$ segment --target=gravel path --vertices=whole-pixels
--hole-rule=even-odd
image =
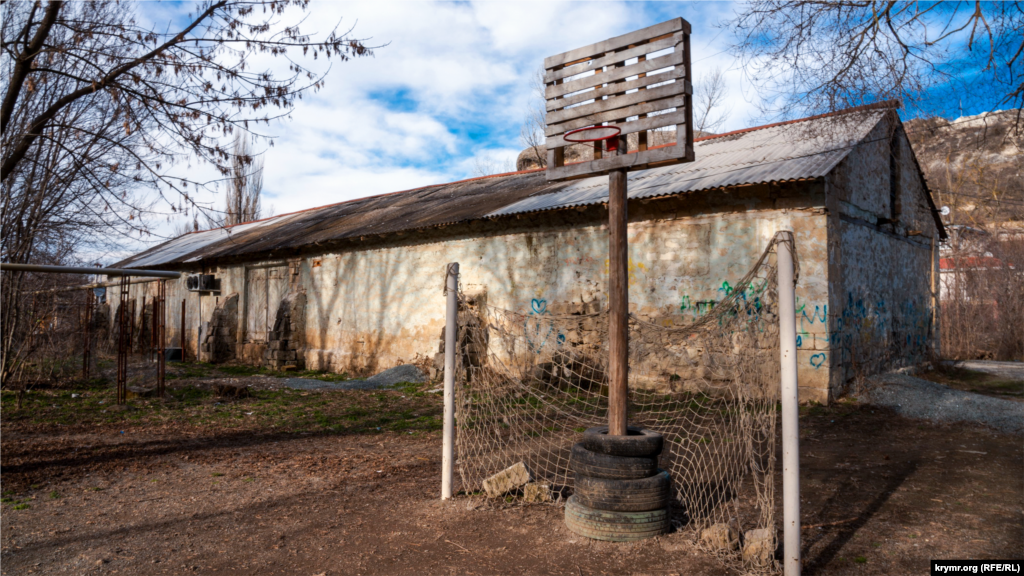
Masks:
[[[963,368],[987,373],[1013,380],[1019,380],[1024,381],[1024,362],[985,361],[981,360],[959,362],[957,365]]]
[[[1016,402],[953,389],[942,385],[903,374],[891,373],[874,378],[875,387],[864,395],[864,400],[873,404],[888,407],[905,417],[926,419],[938,422],[970,422],[983,424],[1003,432],[1024,436],[1024,403]]]
[[[394,367],[366,379],[356,379],[338,382],[330,382],[305,378],[287,378],[283,380],[284,385],[294,389],[313,390],[358,390],[386,388],[402,382],[422,383],[427,381],[426,375],[415,365],[408,364]]]

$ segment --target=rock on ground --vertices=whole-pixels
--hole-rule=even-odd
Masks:
[[[761,529],[756,529],[745,532],[742,554],[743,561],[749,566],[756,567],[766,567],[770,565],[774,557],[775,547],[775,528],[763,528]]]
[[[528,483],[530,479],[529,473],[523,462],[519,462],[506,469],[491,476],[483,481],[483,486],[489,497],[496,498],[502,496],[507,493]]]
[[[717,523],[701,531],[700,540],[701,544],[713,550],[720,551],[733,551],[739,548],[739,536],[737,531],[732,527],[724,523]]]
[[[547,484],[541,484],[534,482],[529,482],[523,486],[523,501],[529,503],[539,503],[551,501],[550,486]]]
[[[873,381],[874,387],[861,397],[869,403],[890,408],[905,417],[925,419],[937,422],[966,422],[979,423],[1006,433],[1024,435],[1024,403],[957,390],[942,385],[903,374],[890,373],[875,377]]]

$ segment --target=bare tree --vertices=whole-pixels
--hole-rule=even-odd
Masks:
[[[472,173],[474,177],[480,177],[513,172],[517,169],[509,159],[502,161],[497,159],[480,156],[474,158]]]
[[[220,221],[221,226],[230,226],[260,219],[262,215],[261,197],[263,184],[263,158],[253,154],[250,138],[243,135],[238,135],[235,140],[232,162],[232,172],[227,191],[224,217]]]
[[[545,149],[546,108],[544,74],[544,70],[540,69],[531,78],[531,94],[527,106],[526,117],[520,131],[520,140],[525,149],[526,158],[521,157],[516,169],[525,169],[520,164],[530,163],[542,168],[547,167],[546,147]]]
[[[0,3],[0,72],[6,80],[0,92],[0,261],[24,263],[41,260],[57,264],[55,245],[76,245],[110,238],[112,234],[143,236],[151,234],[150,223],[160,217],[209,211],[196,203],[188,187],[213,189],[219,182],[199,182],[180,169],[195,161],[212,163],[223,177],[230,178],[236,156],[224,138],[287,114],[306,91],[321,88],[325,75],[304,66],[297,54],[346,60],[373,54],[364,42],[334,28],[320,41],[281,21],[289,8],[308,9],[308,0],[202,0],[182,27],[145,27],[135,19],[135,2],[70,2],[38,0]],[[0,346],[0,380],[10,373],[12,347],[19,343],[19,295],[24,274],[4,272],[0,292],[3,337]],[[288,71],[284,76],[254,66],[266,55],[288,59]]]
[[[1024,103],[1024,3],[1018,1],[998,2],[933,2],[854,0],[754,0],[744,5],[733,20],[725,23],[739,34],[736,49],[753,85],[762,91],[766,110],[790,116],[830,111],[886,100],[899,100],[906,104],[924,107],[927,91],[943,84],[959,93],[970,93],[976,88],[996,92],[996,107],[1021,108]],[[1021,127],[1020,112],[1016,124]]]
[[[694,88],[694,108],[693,113],[694,127],[699,137],[717,133],[728,119],[727,113],[722,110],[727,92],[723,71],[719,66],[712,71],[699,77]]]

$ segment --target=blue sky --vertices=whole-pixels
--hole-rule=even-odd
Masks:
[[[696,78],[717,68],[724,70],[729,95],[721,109],[727,116],[723,131],[738,129],[775,120],[758,116],[757,97],[729,51],[732,34],[719,24],[732,16],[733,2],[438,2],[420,1],[330,2],[313,0],[303,30],[324,35],[338,22],[343,30],[354,25],[353,35],[379,47],[374,57],[333,64],[324,88],[299,100],[290,117],[262,130],[274,140],[271,148],[265,142],[264,206],[272,205],[277,214],[378,194],[473,177],[480,162],[496,167],[512,165],[523,146],[518,134],[533,96],[531,78],[539,71],[543,57],[680,16],[692,23],[693,68]],[[193,4],[187,3],[143,3],[144,15],[155,24],[183,18]],[[958,116],[961,88],[946,89],[946,116]],[[268,57],[253,61],[253,67],[283,71],[286,61]],[[990,109],[981,98],[964,104],[965,115]],[[203,199],[220,206],[222,199],[209,195]],[[289,24],[301,15],[297,13],[284,17]]]

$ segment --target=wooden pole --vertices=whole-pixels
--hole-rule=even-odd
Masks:
[[[626,435],[627,430],[628,324],[628,247],[627,227],[628,223],[627,198],[627,173],[623,168],[609,172],[609,353],[609,404],[608,411],[609,435]]]

